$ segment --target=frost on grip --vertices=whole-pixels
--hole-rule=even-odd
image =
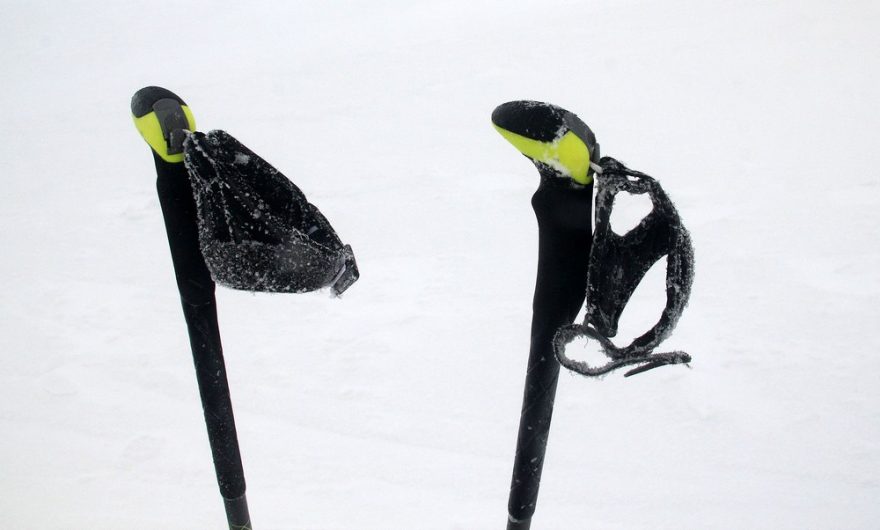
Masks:
[[[241,290],[282,293],[307,292],[330,286],[334,294],[339,295],[358,279],[359,275],[351,247],[343,244],[328,221],[315,206],[308,202],[302,191],[281,173],[226,132],[216,130],[205,134],[197,132],[189,135],[184,143],[184,160],[195,195],[199,220],[199,237],[201,249],[214,280],[221,285]]]

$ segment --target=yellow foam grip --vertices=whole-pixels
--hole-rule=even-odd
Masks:
[[[157,115],[153,112],[151,112],[139,118],[132,116],[136,127],[140,134],[150,146],[163,160],[173,163],[182,162],[184,158],[184,154],[168,154],[167,147]],[[186,116],[190,131],[196,130],[195,120],[193,115],[187,105],[180,106]]]
[[[523,154],[532,159],[548,165],[558,170],[578,183],[584,185],[590,184],[593,180],[588,174],[590,163],[590,155],[589,150],[585,143],[571,131],[551,142],[540,141],[517,134],[493,124],[498,132]]]

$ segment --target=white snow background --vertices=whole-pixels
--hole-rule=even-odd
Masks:
[[[538,233],[529,201],[538,181],[536,170],[494,131],[488,118],[496,105],[514,99],[544,99],[574,111],[595,130],[604,152],[660,179],[694,236],[697,263],[693,297],[674,336],[662,347],[692,352],[692,367],[665,367],[625,380],[619,372],[599,381],[562,373],[534,529],[880,529],[880,283],[879,86],[880,74],[880,8],[876,2],[570,1],[322,2],[2,1],[0,22],[0,159],[0,275],[4,283],[0,319],[0,521],[15,529],[208,529],[225,527],[158,200],[151,155],[130,121],[129,97],[144,85],[166,86],[190,103],[201,129],[225,128],[296,182],[355,250],[363,277],[339,301],[323,293],[273,296],[218,290],[220,320],[255,529],[476,530],[503,528],[528,346]],[[631,337],[652,325],[663,304],[661,264],[623,317]],[[642,205],[634,200],[619,211],[635,216]]]

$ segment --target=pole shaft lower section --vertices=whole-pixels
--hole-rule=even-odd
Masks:
[[[507,530],[530,530],[531,522],[531,518],[519,521],[508,520]]]
[[[234,499],[228,499],[224,498],[224,502],[229,526],[229,530],[252,530],[246,496],[244,495]]]

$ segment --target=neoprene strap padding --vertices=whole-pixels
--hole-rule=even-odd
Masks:
[[[693,250],[689,234],[683,225],[675,207],[658,182],[649,176],[629,169],[609,156],[599,161],[602,172],[597,179],[596,222],[587,280],[586,315],[583,324],[567,326],[558,331],[555,341],[555,351],[562,365],[583,375],[597,376],[626,365],[643,364],[641,368],[631,371],[627,375],[665,364],[687,363],[691,357],[683,352],[652,354],[653,350],[671,334],[688,300],[693,280]],[[649,269],[663,256],[667,256],[666,290],[667,300],[659,321],[648,331],[623,348],[616,347],[609,338],[616,336],[619,318],[633,293]],[[637,226],[624,235],[615,234],[611,229],[610,219],[616,195],[622,191],[634,194],[648,193],[654,208]],[[579,336],[586,336],[599,341],[610,362],[598,369],[565,356],[565,346]]]
[[[218,283],[235,289],[269,292],[306,292],[329,286],[337,296],[355,282],[359,275],[351,247],[342,243],[328,221],[315,206],[308,202],[302,191],[281,173],[226,132],[218,130],[205,134],[197,132],[189,135],[184,143],[185,163],[197,202],[200,246],[213,279]]]

